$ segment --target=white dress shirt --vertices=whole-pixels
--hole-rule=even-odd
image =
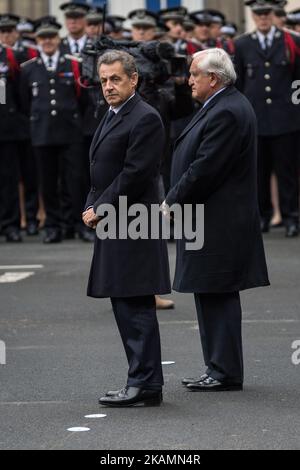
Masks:
[[[41,57],[47,69],[54,71],[56,71],[59,59],[60,53],[59,51],[57,51],[51,56],[48,55],[43,52],[41,52]],[[51,57],[52,63],[51,70],[49,67],[49,59]]]
[[[135,95],[135,93],[129,97],[123,104],[118,107],[114,107],[110,106],[109,111],[112,111],[116,113],[114,114],[118,114],[121,110]]]
[[[276,27],[273,25],[270,30],[266,35],[262,33],[263,32],[257,30],[257,35],[261,46],[264,51],[266,49],[266,45],[265,40],[267,37],[267,43],[269,48],[272,46],[276,30]]]
[[[202,109],[207,106],[210,101],[219,94],[227,88],[228,87],[224,87],[218,91],[214,94],[207,100],[205,102],[203,105],[203,108]]]
[[[81,37],[81,38],[77,40],[73,38],[70,36],[68,36],[68,40],[72,54],[76,54],[76,43],[78,44],[78,48],[80,53],[85,46],[85,45],[87,38],[87,36],[85,35]]]

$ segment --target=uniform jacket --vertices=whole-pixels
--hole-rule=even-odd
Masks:
[[[136,94],[120,111],[112,120],[105,132],[101,135],[102,126],[106,118],[102,121],[94,137],[90,152],[91,168],[91,183],[92,187],[86,203],[86,207],[93,206],[95,213],[100,204],[110,204],[118,208],[119,196],[128,196],[128,206],[137,203],[142,203],[148,207],[152,204],[159,204],[159,167],[164,145],[164,128],[159,114]],[[118,240],[101,240],[96,238],[95,247],[88,288],[88,295],[95,297],[128,297],[158,294],[166,294],[170,292],[170,284],[167,247],[165,242],[161,240]]]
[[[238,75],[237,87],[241,92],[245,94],[253,106],[258,120],[258,131],[260,136],[272,136],[281,135],[294,132],[300,130],[300,108],[292,103],[292,96],[294,92],[292,84],[295,80],[299,80],[300,74],[300,55],[296,55],[294,63],[289,49],[285,40],[285,32],[277,29],[271,48],[266,53],[261,47],[258,37],[256,33],[248,34],[242,36],[235,41],[235,62]],[[289,33],[295,44],[299,46],[299,38]]]
[[[20,78],[19,67],[16,57],[13,50],[0,45],[0,79],[5,83],[6,95],[6,104],[0,104],[0,141],[11,142],[25,140],[29,137],[29,127],[27,118],[21,111],[19,88],[19,82]]]
[[[209,104],[198,112],[176,142],[171,181],[172,188],[167,197],[167,204],[205,204],[204,247],[198,251],[186,251],[186,239],[178,241],[176,270],[174,289],[180,292],[212,293],[233,292],[269,284],[259,218],[257,198],[257,155],[256,151],[257,141],[256,118],[253,110],[247,99],[232,86],[213,98]]]
[[[30,116],[31,135],[33,146],[64,145],[76,143],[80,143],[83,137],[82,128],[82,122],[80,101],[75,84],[74,73],[71,60],[64,57],[60,56],[56,72],[48,71],[40,57],[31,60],[23,64],[21,68],[21,90],[23,106],[24,111]]]

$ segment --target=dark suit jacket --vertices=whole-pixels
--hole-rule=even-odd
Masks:
[[[285,42],[284,32],[277,29],[272,46],[267,53],[262,49],[256,33],[248,34],[243,35],[235,41],[235,62],[238,75],[237,87],[248,99],[251,103],[256,113],[258,121],[258,132],[260,136],[274,136],[300,131],[300,109],[292,101],[293,92],[292,83],[300,78],[300,57],[297,53],[293,64],[291,54]],[[300,48],[300,39],[291,32],[289,38]]]
[[[229,87],[218,95],[194,117],[177,141],[173,158],[172,181],[173,188],[167,196],[167,204],[205,204],[205,247],[199,251],[186,251],[184,239],[178,242],[177,266],[174,284],[174,289],[181,292],[211,293],[232,292],[269,284],[259,220],[257,197],[257,155],[256,151],[257,141],[256,118],[253,110],[247,99],[233,87]]]
[[[96,213],[98,207],[103,204],[110,204],[118,208],[119,196],[128,196],[128,206],[137,203],[142,203],[148,206],[159,203],[159,168],[164,146],[164,128],[159,114],[136,94],[120,111],[113,119],[105,132],[101,133],[103,124],[106,119],[106,115],[95,134],[90,153],[91,167],[91,181],[92,187],[86,202],[86,207],[93,206]],[[129,297],[158,294],[167,294],[171,291],[169,272],[167,248],[166,243],[161,240],[101,240],[96,238],[95,247],[88,289],[88,295],[94,297]]]

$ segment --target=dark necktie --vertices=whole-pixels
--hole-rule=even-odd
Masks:
[[[74,46],[76,55],[77,54],[79,53],[79,45],[77,41],[75,41]]]
[[[268,52],[270,48],[269,45],[269,41],[267,36],[265,36],[264,39],[264,49],[266,53]]]
[[[53,67],[53,60],[51,56],[49,56],[48,61],[48,68],[52,69]]]
[[[106,119],[103,125],[101,132],[101,136],[105,133],[109,125],[112,120],[116,115],[116,113],[112,110],[110,110]]]

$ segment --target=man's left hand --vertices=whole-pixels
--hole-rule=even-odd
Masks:
[[[82,218],[85,225],[90,228],[95,229],[96,229],[98,222],[99,224],[100,219],[95,213],[93,208],[91,208],[86,211],[83,214]]]

